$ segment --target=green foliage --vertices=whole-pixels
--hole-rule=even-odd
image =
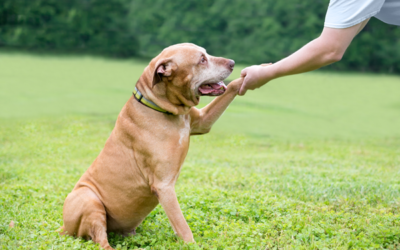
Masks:
[[[121,57],[134,56],[138,51],[138,44],[135,36],[128,28],[127,12],[128,12],[125,1],[121,0],[100,1],[90,0],[73,0],[69,1],[49,0],[37,0],[33,1],[17,0],[5,0],[0,7],[0,46],[41,50],[83,52],[98,53]]]
[[[376,71],[400,73],[400,65],[397,59],[400,55],[400,27],[386,24],[372,17],[367,25],[353,41],[341,62],[332,65],[331,67],[339,70],[354,69],[361,71]]]
[[[146,8],[147,1],[133,1],[132,10],[134,28],[138,31],[142,43],[146,45],[145,49],[152,55],[165,46],[184,41],[196,43],[206,48],[210,53],[225,56],[229,56],[240,62],[261,62],[278,60],[292,52],[316,36],[321,30],[323,24],[318,16],[322,11],[313,11],[326,7],[327,2],[303,1],[293,1],[289,2],[275,1],[252,0],[247,2],[237,0],[229,1],[225,0],[213,1],[175,1],[171,3],[167,1],[157,0],[153,4],[158,8]],[[158,12],[159,8],[165,11]]]
[[[109,236],[110,244],[117,249],[281,249],[400,249],[400,243],[400,156],[399,112],[400,108],[398,76],[353,74],[312,73],[279,79],[279,84],[270,84],[236,99],[208,135],[192,137],[189,153],[182,169],[176,188],[182,210],[194,234],[196,244],[185,244],[176,237],[162,208],[156,207],[137,230],[137,235],[125,238],[113,234]],[[101,150],[114,125],[118,112],[130,96],[134,83],[147,63],[139,62],[70,57],[62,58],[1,54],[0,67],[0,192],[0,249],[99,249],[93,242],[69,237],[60,237],[55,231],[62,225],[62,208],[65,197]],[[241,67],[235,69],[232,78],[237,77]],[[15,224],[14,228],[7,227],[12,219]],[[202,100],[202,105],[208,102],[210,98]]]
[[[138,35],[141,46],[141,52],[145,55],[152,57],[165,47],[179,42],[191,42],[204,47],[212,54],[228,57],[243,63],[256,63],[275,62],[291,54],[313,39],[317,38],[323,29],[324,20],[329,1],[325,0],[313,1],[296,0],[284,1],[262,0],[250,0],[246,1],[236,0],[175,1],[155,0],[150,2],[143,0],[134,0],[131,6],[131,14],[132,26]],[[400,66],[397,62],[400,55],[400,27],[391,26],[376,20],[372,20],[361,34],[355,39],[355,43],[351,46],[341,62],[334,64],[331,68],[345,70],[382,71],[387,72],[400,72]]]
[[[161,0],[148,1],[142,0],[73,0],[69,1],[49,0],[4,0],[0,8],[0,46],[59,51],[91,52],[126,57],[139,54],[145,57],[153,57],[166,47],[175,43],[191,42],[204,47],[212,54],[228,57],[242,63],[256,63],[275,62],[289,55],[319,35],[322,29],[329,0],[295,0],[285,1],[263,0],[215,0],[190,1],[182,0],[171,1]],[[397,60],[400,56],[400,28],[386,24],[373,18],[351,45],[342,61],[329,67],[330,69],[386,72],[400,73],[400,65]]]

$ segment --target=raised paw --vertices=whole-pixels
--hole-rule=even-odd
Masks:
[[[235,92],[235,93],[239,93],[238,92],[240,88],[243,83],[244,78],[240,77],[241,78],[238,78],[232,81],[228,84],[228,89]]]

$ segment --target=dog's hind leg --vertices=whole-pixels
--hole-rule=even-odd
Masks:
[[[93,241],[100,244],[101,247],[107,250],[113,250],[113,249],[109,244],[107,237],[106,217],[99,214],[93,214],[89,219],[91,224],[91,228],[89,234]]]
[[[101,247],[107,250],[112,250],[113,248],[109,245],[107,237],[107,230],[106,211],[101,201],[93,191],[87,187],[82,187],[72,191],[66,198],[63,209],[63,217],[64,223],[61,234],[65,234],[73,236],[81,237],[86,239],[91,238],[95,243],[99,243]]]

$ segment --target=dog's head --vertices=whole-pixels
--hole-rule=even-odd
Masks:
[[[231,73],[235,64],[233,60],[208,55],[205,49],[196,45],[188,43],[184,43],[171,46],[165,49],[156,57],[151,61],[138,83],[146,94],[157,104],[161,107],[175,114],[180,114],[187,113],[190,108],[198,104],[200,96],[206,95],[211,96],[217,96],[225,93],[226,87],[222,81],[228,77]],[[166,102],[175,106],[179,111],[171,109]]]

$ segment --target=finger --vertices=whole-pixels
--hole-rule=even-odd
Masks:
[[[241,73],[241,77],[245,77],[247,74],[247,68],[246,68],[242,70]]]
[[[239,91],[239,95],[242,96],[246,93],[247,89],[246,88],[247,78],[245,77]]]
[[[244,96],[247,91],[243,86],[242,86],[240,90],[239,89],[239,94],[240,96]]]

